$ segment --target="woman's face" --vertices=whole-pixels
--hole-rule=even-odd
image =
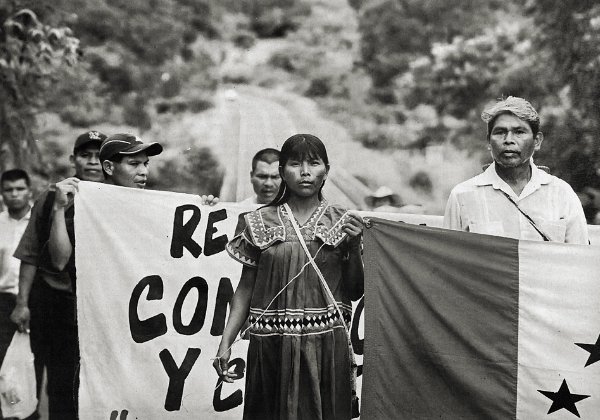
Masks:
[[[282,170],[281,176],[286,183],[291,194],[300,197],[311,197],[319,193],[320,189],[328,174],[328,168],[321,158],[308,157],[302,160],[294,159],[288,160]]]

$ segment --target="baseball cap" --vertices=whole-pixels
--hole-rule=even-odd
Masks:
[[[75,151],[90,143],[97,143],[98,147],[107,137],[106,135],[98,131],[93,131],[88,131],[78,136],[74,144],[73,150]]]
[[[118,154],[127,155],[131,155],[139,153],[143,151],[149,156],[154,156],[159,154],[163,151],[163,147],[158,142],[147,143],[143,143],[140,138],[132,134],[121,133],[112,135],[107,138],[102,142],[99,153],[100,161],[104,161],[109,159]]]

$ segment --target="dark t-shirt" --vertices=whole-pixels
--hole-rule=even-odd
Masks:
[[[74,252],[64,269],[60,271],[53,267],[49,256],[48,243],[52,219],[52,210],[55,192],[46,190],[35,202],[28,225],[13,256],[24,262],[38,267],[36,278],[41,278],[50,286],[55,289],[69,292],[73,291],[75,275]],[[71,203],[66,209],[65,216],[67,231],[72,244],[74,244],[74,207]]]

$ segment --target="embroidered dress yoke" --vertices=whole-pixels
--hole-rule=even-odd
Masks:
[[[312,256],[317,255],[315,260],[342,312],[345,320],[341,320],[333,303],[328,298],[313,267],[309,264],[300,275],[286,287],[287,283],[302,270],[308,259],[290,222],[291,215],[286,212],[283,206],[262,208],[245,216],[246,228],[227,245],[227,250],[233,258],[248,266],[256,267],[257,273],[250,308],[250,341],[247,360],[247,371],[244,419],[351,419],[351,380],[350,357],[344,323],[350,323],[352,287],[342,277],[342,266],[346,248],[340,220],[346,211],[323,201],[300,230]],[[269,303],[283,289],[284,290],[269,308]]]

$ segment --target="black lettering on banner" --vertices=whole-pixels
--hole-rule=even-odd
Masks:
[[[129,303],[129,323],[132,339],[137,343],[143,343],[165,334],[167,330],[166,316],[162,313],[143,320],[139,320],[138,307],[142,292],[148,287],[148,292],[146,300],[161,300],[163,296],[163,283],[161,277],[157,275],[143,277],[134,288],[131,295]]]
[[[192,335],[200,331],[204,324],[207,309],[208,295],[208,283],[201,277],[193,277],[184,284],[176,300],[173,310],[173,324],[176,331],[183,335]],[[182,306],[188,294],[194,287],[198,292],[198,301],[193,315],[188,325],[184,325],[182,319]]]
[[[227,235],[222,235],[215,238],[213,236],[217,230],[214,226],[215,223],[227,219],[227,213],[225,209],[221,209],[210,213],[205,234],[204,249],[204,256],[210,256],[216,254],[225,250],[225,247],[228,241]]]
[[[220,280],[217,293],[213,321],[210,332],[211,336],[219,336],[223,334],[227,313],[227,309],[233,296],[234,292],[230,279],[226,277],[222,277]]]
[[[183,255],[184,247],[197,259],[203,250],[200,245],[192,239],[192,237],[201,219],[201,211],[197,206],[189,204],[176,207],[174,216],[172,240],[170,250],[171,257],[180,259]],[[188,222],[184,224],[184,213],[187,211],[192,211],[192,215]]]
[[[169,383],[164,408],[168,411],[178,411],[181,407],[182,398],[185,382],[194,364],[201,353],[201,349],[197,348],[188,348],[184,359],[180,367],[177,366],[169,350],[165,349],[160,352],[159,356],[165,370],[169,378]]]
[[[364,296],[360,298],[357,304],[352,318],[351,335],[350,334],[352,346],[355,354],[359,355],[363,355],[364,339],[359,338],[359,333],[358,331],[359,327],[359,323],[361,319],[364,308]]]
[[[120,416],[119,415],[119,411],[117,410],[113,410],[110,415],[110,420],[117,420],[117,417],[118,415],[119,417],[119,420],[127,420],[128,412],[128,410],[122,410],[120,414]]]
[[[223,386],[216,386],[213,396],[213,407],[216,412],[221,412],[233,409],[243,403],[243,393],[239,388],[226,398],[221,399],[221,394]],[[234,366],[234,370],[238,377],[238,380],[243,378],[246,364],[244,360],[240,358],[234,358],[229,363],[230,368]]]
[[[353,350],[356,355],[364,355],[364,337],[362,340],[359,336],[359,324],[362,317],[363,312],[364,308],[364,295],[358,302],[354,311],[352,319],[352,324],[350,334],[351,341]],[[361,377],[363,369],[363,365],[357,365],[357,377]]]

